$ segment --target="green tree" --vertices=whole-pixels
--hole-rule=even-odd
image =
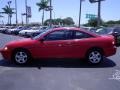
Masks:
[[[74,25],[74,22],[72,18],[70,17],[68,17],[64,19],[59,18],[55,19],[52,19],[52,24],[55,25]],[[49,25],[50,23],[50,19],[47,19],[44,23],[44,25]]]
[[[74,22],[72,18],[70,17],[66,17],[68,18],[63,19],[63,21],[62,21],[64,25],[74,25]]]
[[[48,6],[49,0],[42,0],[39,2],[35,4],[39,7],[39,11],[43,10],[42,11],[42,26],[44,22],[44,14],[45,10],[46,10],[50,7]]]
[[[3,11],[2,13],[5,14],[9,15],[8,16],[8,24],[12,25],[11,24],[12,13],[13,14],[14,14],[13,10],[15,9],[11,8],[7,5],[3,8],[2,7]]]
[[[96,18],[88,20],[87,26],[97,27],[98,19],[99,18]],[[100,19],[100,24],[103,25],[103,21],[101,20]]]
[[[108,21],[107,20],[106,24],[116,24],[116,22],[112,20]]]
[[[62,25],[62,21],[64,21],[60,18],[56,18],[58,19],[52,19],[52,24],[55,25]],[[44,25],[49,25],[50,23],[50,19],[47,19],[44,23]]]

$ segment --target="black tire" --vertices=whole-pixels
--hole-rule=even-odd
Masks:
[[[87,59],[88,64],[95,65],[100,64],[103,60],[103,55],[102,50],[98,49],[92,49],[88,51],[86,61]]]
[[[31,57],[30,53],[26,50],[22,49],[17,49],[19,50],[16,50],[13,52],[12,59],[14,62],[15,63],[19,65],[24,65],[30,63],[31,59]]]

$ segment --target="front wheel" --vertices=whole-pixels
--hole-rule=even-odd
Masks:
[[[30,62],[31,57],[29,53],[25,50],[16,50],[13,55],[13,59],[16,64],[23,65],[28,63],[29,62]]]
[[[100,50],[92,50],[88,52],[87,57],[88,63],[92,64],[96,65],[94,64],[99,64],[103,59],[103,55]]]

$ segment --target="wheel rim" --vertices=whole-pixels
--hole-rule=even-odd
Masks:
[[[25,52],[19,51],[21,52],[17,52],[15,55],[15,59],[17,63],[23,64],[27,62],[28,58],[27,54]]]
[[[89,55],[89,60],[91,63],[95,63],[95,64],[100,62],[102,58],[101,53],[97,51],[92,51]]]

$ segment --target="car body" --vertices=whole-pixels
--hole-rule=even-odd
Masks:
[[[59,28],[56,28],[48,30],[44,32],[33,38],[30,38],[22,40],[13,41],[9,43],[2,49],[1,48],[1,52],[3,56],[6,60],[12,60],[16,62],[18,64],[24,64],[32,58],[36,59],[41,58],[86,58],[88,59],[90,63],[95,64],[100,63],[102,60],[103,56],[105,56],[107,57],[115,54],[116,52],[116,48],[114,44],[115,43],[114,38],[113,36],[100,36],[96,34],[90,32],[77,28],[70,28],[63,27]]]

